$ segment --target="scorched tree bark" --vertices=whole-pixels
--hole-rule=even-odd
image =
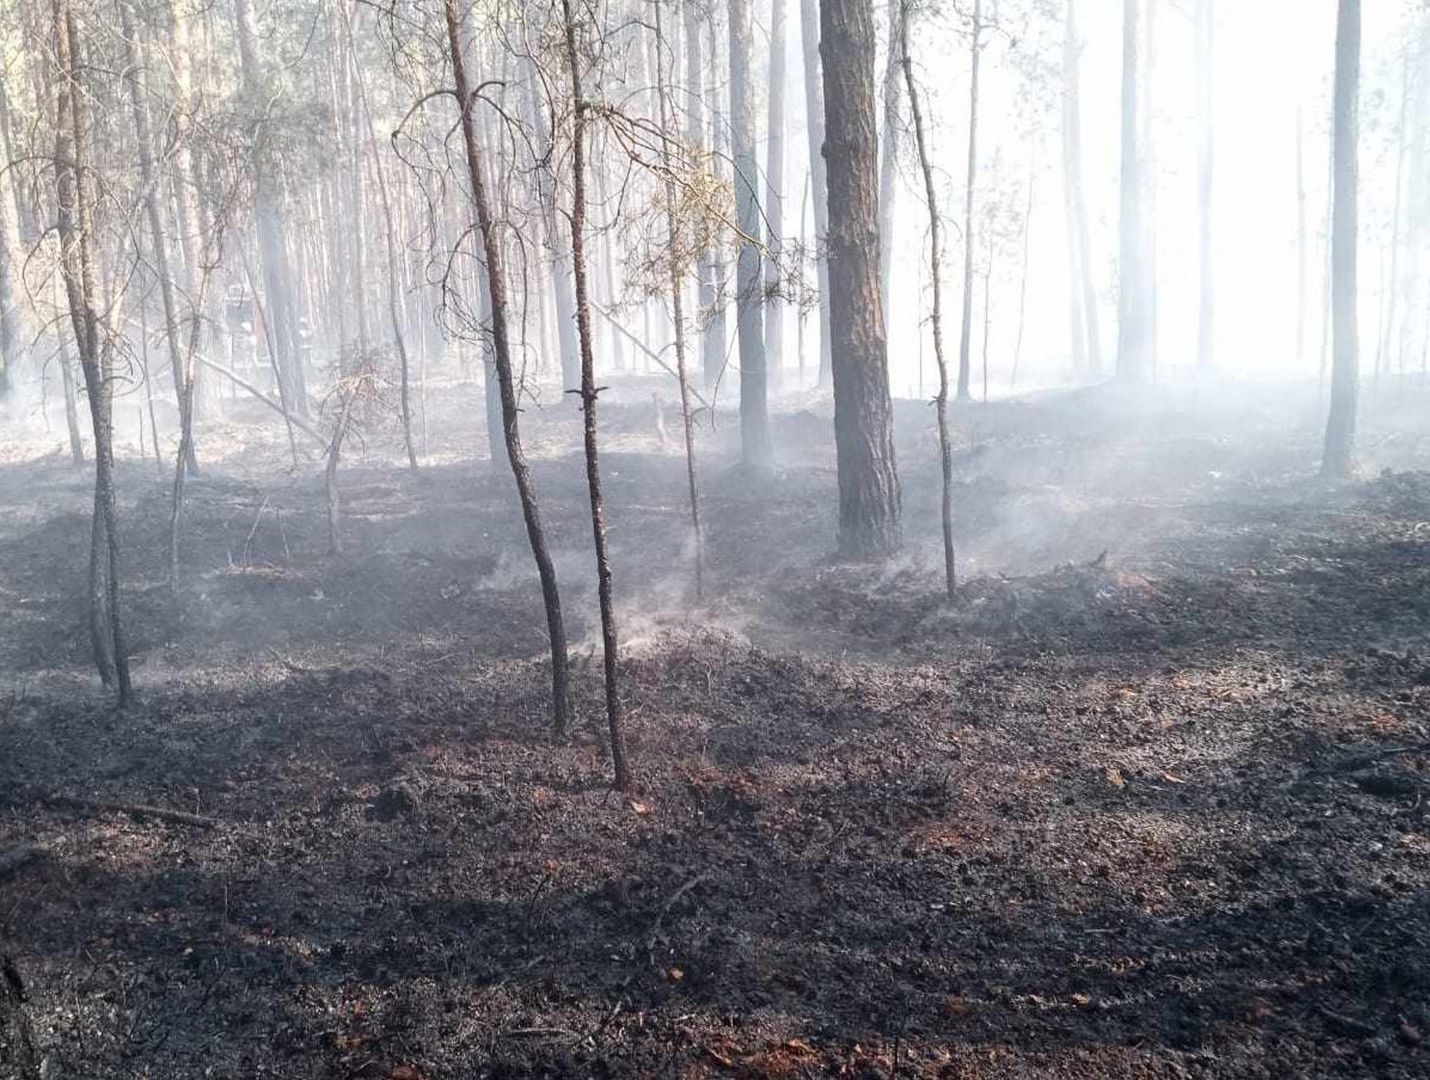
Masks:
[[[862,0],[823,0],[821,7],[821,51],[826,119],[825,160],[828,180],[830,304],[836,447],[840,503],[838,548],[847,556],[877,556],[895,552],[901,544],[901,495],[895,463],[884,326],[879,286],[878,153],[875,116],[875,36],[870,5]]]

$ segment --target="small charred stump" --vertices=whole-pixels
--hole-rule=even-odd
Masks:
[[[372,801],[372,814],[379,821],[391,821],[401,817],[414,814],[419,808],[419,800],[414,790],[408,785],[400,783],[383,788]]]
[[[23,982],[13,961],[8,955],[0,955],[0,1080],[37,1080],[40,1074],[28,1017],[25,1010],[26,996]]]

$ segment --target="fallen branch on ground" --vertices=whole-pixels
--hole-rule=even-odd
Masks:
[[[319,442],[325,449],[331,440],[307,421],[285,409],[284,406],[254,385],[228,369],[200,355],[197,359],[206,367],[224,376],[275,411],[283,415],[295,427]]]
[[[38,801],[49,806],[82,810],[120,813],[141,819],[150,819],[204,829],[220,828],[226,823],[214,818],[188,812],[141,804],[133,804],[95,800],[69,795],[49,793],[40,795]]]
[[[595,304],[590,305],[600,314],[619,332],[649,359],[669,374],[679,379],[679,373],[666,362],[663,358],[623,325],[612,313]],[[690,391],[703,408],[709,409],[710,405],[703,396],[695,387],[691,386]]]

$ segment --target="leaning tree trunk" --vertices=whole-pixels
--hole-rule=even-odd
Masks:
[[[581,393],[586,469],[598,581],[598,596],[601,615],[606,705],[612,756],[614,786],[619,791],[629,791],[634,783],[625,748],[623,714],[618,681],[619,640],[613,600],[613,592],[599,464],[596,410],[598,391],[596,387],[585,248],[586,182],[586,129],[588,104],[584,98],[572,0],[562,0],[565,48],[571,92],[573,116],[571,165],[572,185],[570,229],[582,371]]]
[[[828,199],[826,166],[823,156],[825,125],[819,38],[819,0],[800,0],[808,154],[813,204],[814,232],[814,257],[816,264],[820,337],[821,342],[818,381],[819,387],[829,387],[831,375],[831,337],[829,321],[829,270],[824,248],[828,231]]]
[[[737,222],[739,230],[736,282],[736,300],[740,377],[741,461],[746,468],[760,474],[772,468],[773,454],[767,407],[767,372],[763,332],[760,242],[763,233],[755,184],[759,173],[754,140],[753,94],[750,69],[752,51],[751,0],[729,0],[730,118]]]
[[[1333,354],[1330,404],[1321,470],[1323,477],[1336,479],[1348,477],[1352,469],[1358,382],[1357,280],[1358,186],[1358,123],[1361,39],[1361,12],[1359,0],[1339,0],[1336,52],[1333,154],[1332,292]]]
[[[121,709],[132,702],[132,687],[120,616],[119,552],[113,480],[112,422],[113,376],[108,342],[102,342],[93,249],[94,234],[92,177],[87,163],[87,101],[83,65],[79,58],[79,35],[69,0],[54,0],[54,13],[57,102],[56,151],[57,228],[61,246],[61,270],[86,387],[95,441],[95,490],[90,559],[91,633],[102,681],[115,685]]]
[[[519,413],[508,334],[506,284],[502,247],[490,209],[483,169],[481,148],[472,111],[473,99],[461,48],[456,0],[444,0],[447,35],[470,183],[483,242],[491,301],[491,317],[494,359],[500,391],[506,451],[521,502],[525,526],[542,587],[552,656],[553,724],[558,735],[564,732],[569,718],[569,686],[567,644],[555,571],[540,516],[536,495],[520,438]]]
[[[821,53],[827,126],[825,150],[829,191],[829,264],[836,450],[840,499],[839,549],[848,556],[877,556],[895,552],[901,544],[901,497],[895,462],[885,336],[878,278],[878,152],[875,117],[875,40],[871,9],[863,0],[825,0],[821,7]]]
[[[959,400],[970,400],[971,349],[974,276],[974,212],[977,164],[977,147],[982,21],[982,0],[974,0],[971,34],[971,72],[969,96],[969,126],[965,196],[963,292],[959,363],[957,382],[957,396]]]
[[[479,332],[479,345],[483,378],[483,398],[485,427],[489,460],[492,469],[496,470],[506,456],[503,413],[495,356],[491,338],[485,333]],[[493,301],[488,277],[479,267],[474,274],[477,295],[478,329],[488,327],[492,324]],[[485,178],[490,189],[491,175],[487,174]]]
[[[900,0],[900,19],[901,61],[912,117],[917,155],[924,183],[929,217],[930,245],[930,269],[932,288],[931,323],[935,356],[939,377],[939,391],[935,399],[941,467],[941,521],[943,541],[946,595],[953,600],[957,583],[952,521],[952,461],[948,414],[949,377],[943,343],[942,322],[941,258],[942,224],[930,150],[927,141],[917,85],[913,72],[908,34],[911,0]]]

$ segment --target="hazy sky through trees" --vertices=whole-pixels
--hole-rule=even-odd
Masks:
[[[1216,365],[1227,374],[1271,375],[1298,372],[1295,348],[1297,257],[1296,157],[1298,114],[1303,125],[1309,250],[1306,350],[1299,372],[1314,379],[1319,364],[1335,0],[1223,0],[1215,5],[1215,201]],[[985,52],[979,222],[996,213],[990,355],[992,393],[1006,393],[1017,333],[1022,221],[1030,172],[1035,186],[1021,388],[1068,378],[1067,283],[1059,116],[1061,3],[1029,20],[1029,0],[1002,0],[1006,33],[993,35]],[[1156,56],[1150,87],[1157,183],[1157,270],[1161,292],[1157,345],[1159,378],[1190,370],[1196,359],[1197,217],[1195,31],[1192,0],[1158,0]],[[1364,275],[1361,302],[1367,340],[1375,341],[1394,192],[1394,135],[1405,45],[1413,45],[1413,4],[1388,0],[1366,5],[1362,156]],[[1115,305],[1121,2],[1086,0],[1079,7],[1082,54],[1083,160],[1094,276],[1102,305],[1104,336],[1115,331]],[[894,393],[916,394],[921,350],[926,395],[936,383],[927,325],[926,215],[909,132],[901,146],[889,355]],[[931,145],[948,206],[960,205],[967,130],[968,59],[961,23],[947,14],[920,13],[913,41],[917,74],[926,96]],[[957,295],[963,238],[951,221],[946,246],[946,287]],[[788,76],[792,123],[803,133],[800,58],[792,48]],[[981,347],[981,278],[988,254],[982,237],[976,244],[975,360]],[[785,186],[788,200],[797,202],[804,185],[804,162],[794,155]],[[759,5],[756,32],[765,32],[768,8]],[[790,232],[797,230],[798,212],[785,214]]]

